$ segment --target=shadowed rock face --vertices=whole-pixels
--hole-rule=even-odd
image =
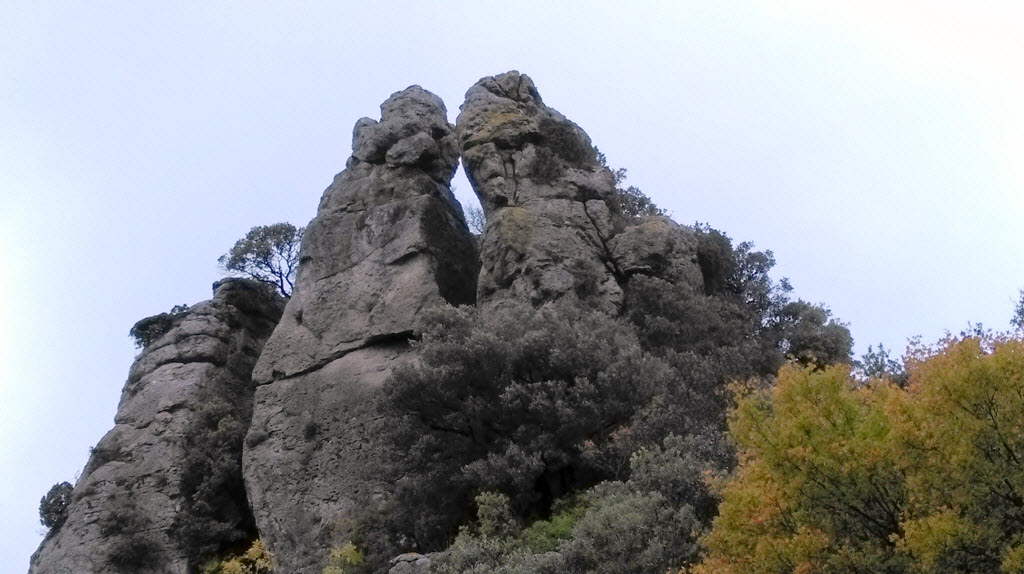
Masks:
[[[243,428],[248,424],[254,394],[250,374],[260,352],[282,312],[284,301],[260,284],[242,279],[230,279],[215,283],[213,299],[193,306],[185,313],[174,316],[167,332],[147,346],[132,366],[115,419],[115,425],[94,448],[88,464],[74,488],[66,522],[48,535],[31,559],[30,574],[83,574],[119,572],[184,574],[189,572],[190,553],[195,549],[185,547],[179,528],[190,511],[183,494],[190,471],[186,450],[195,437],[197,414],[214,402]],[[253,525],[241,487],[218,498],[217,520],[236,533],[252,530]],[[241,486],[241,440],[226,454],[236,460],[225,479]],[[210,532],[202,543],[214,546],[231,541],[230,534]]]
[[[697,288],[700,284],[693,232],[664,217],[649,217],[634,221],[619,214],[614,175],[598,161],[596,152],[585,132],[558,112],[546,106],[530,78],[515,71],[479,80],[468,92],[456,125],[466,174],[480,200],[487,219],[481,247],[482,267],[478,283],[478,300],[481,306],[511,300],[528,301],[535,305],[566,298],[615,314],[623,301],[623,288],[632,274],[642,273],[685,281]]]
[[[320,572],[328,549],[348,540],[352,516],[386,486],[389,477],[380,476],[381,446],[371,428],[376,418],[369,399],[395,366],[411,359],[408,343],[422,309],[443,303],[470,304],[475,300],[478,263],[475,245],[448,184],[459,161],[456,140],[441,99],[415,85],[390,97],[381,107],[381,120],[360,119],[354,128],[352,157],[322,197],[318,213],[306,230],[300,254],[300,266],[293,295],[253,374],[258,386],[252,424],[246,441],[244,477],[261,536],[285,573]]]

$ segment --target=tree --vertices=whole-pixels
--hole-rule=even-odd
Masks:
[[[855,372],[857,376],[866,381],[873,378],[878,379],[887,378],[898,386],[903,387],[909,382],[908,377],[902,361],[892,358],[892,350],[879,343],[877,349],[870,344],[866,353],[862,355],[860,359],[854,362]]]
[[[606,156],[595,148],[597,163],[612,172],[615,180],[615,192],[612,208],[627,219],[636,219],[646,216],[662,216],[667,215],[666,211],[658,207],[642,190],[635,186],[624,187],[624,183],[627,177],[627,168],[612,169],[608,164]]]
[[[662,361],[643,352],[628,327],[606,315],[557,303],[540,310],[515,306],[483,313],[472,308],[440,309],[426,315],[417,364],[397,368],[384,388],[381,407],[387,419],[386,430],[399,458],[398,509],[407,509],[409,516],[395,516],[422,549],[439,549],[455,525],[465,517],[474,490],[500,490],[508,495],[516,513],[544,512],[555,499],[565,495],[581,484],[609,477],[604,471],[589,464],[582,444],[589,440],[598,448],[643,405],[673,381],[673,371]]]
[[[723,498],[711,532],[704,540],[708,555],[697,573],[854,572],[905,572],[905,557],[897,553],[894,540],[900,533],[900,517],[906,497],[904,483],[889,449],[891,426],[884,409],[886,393],[869,387],[852,388],[847,366],[818,367],[783,366],[774,388],[756,391],[742,398],[730,417],[729,432],[739,451],[740,465],[722,491]]]
[[[39,511],[41,524],[52,530],[59,528],[65,521],[67,517],[67,508],[71,501],[72,485],[67,482],[61,482],[53,486],[41,500]]]
[[[145,318],[137,322],[130,330],[129,335],[134,338],[136,347],[140,349],[145,349],[151,344],[167,333],[179,323],[181,318],[189,309],[188,305],[182,304],[173,307],[169,313],[163,313]]]
[[[465,213],[468,227],[471,233],[475,235],[481,234],[485,228],[486,224],[486,217],[482,208],[471,205],[465,208]]]
[[[218,261],[228,272],[235,273],[273,285],[284,297],[290,297],[299,260],[299,251],[305,228],[297,228],[289,223],[278,223],[273,225],[253,227],[244,238],[238,240],[228,253],[220,257]]]
[[[1024,330],[1024,289],[1019,291],[1019,298],[1015,305],[1014,314],[1011,319],[1011,323],[1017,330]]]
[[[849,376],[847,368],[784,367],[774,388],[741,397],[730,419],[730,435],[740,451],[740,466],[722,490],[723,499],[711,533],[704,540],[708,554],[696,573],[826,572],[953,573],[1024,572],[1024,402],[1024,341],[989,335],[985,337],[947,337],[937,348],[914,346],[906,359],[907,385],[899,388],[886,377],[865,383]]]
[[[993,336],[986,338],[947,338],[937,349],[925,348],[912,349],[906,362],[910,378],[909,389],[890,405],[897,442],[900,470],[905,473],[910,502],[904,513],[901,549],[914,559],[919,571],[943,574],[958,572],[1024,572],[1024,384],[1024,340]]]

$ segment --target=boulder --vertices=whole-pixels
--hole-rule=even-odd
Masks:
[[[432,562],[430,558],[424,555],[416,553],[406,553],[393,558],[389,563],[390,568],[387,574],[429,574]]]
[[[415,85],[390,97],[381,107],[381,121],[363,118],[354,127],[352,156],[321,199],[317,215],[305,230],[294,291],[280,324],[265,347],[253,375],[258,386],[252,424],[247,435],[244,459],[246,484],[261,536],[282,571],[297,574],[320,572],[329,549],[343,545],[351,535],[355,511],[366,508],[392,479],[381,471],[381,443],[372,426],[378,418],[371,407],[373,394],[395,366],[412,359],[409,343],[423,309],[440,304],[473,304],[479,267],[476,249],[459,204],[450,191],[450,181],[458,162],[458,146],[440,98]]]
[[[133,364],[118,407],[114,428],[98,442],[73,492],[65,523],[49,533],[31,559],[30,574],[84,574],[117,572],[183,574],[192,572],[201,547],[215,549],[252,533],[254,523],[247,504],[241,476],[241,440],[251,414],[253,391],[250,375],[258,355],[281,314],[284,301],[261,283],[239,279],[228,279],[214,284],[214,298],[168,317],[165,333],[149,343]],[[203,469],[189,448],[197,443],[218,447],[220,477],[227,487],[217,490],[214,508],[200,517],[187,499]],[[205,424],[232,419],[234,437],[211,437]],[[187,533],[191,525],[218,524],[221,530]]]

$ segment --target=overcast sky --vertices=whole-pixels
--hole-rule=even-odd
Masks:
[[[532,76],[545,101],[584,128],[614,166],[629,168],[630,181],[683,223],[701,221],[776,254],[778,276],[789,276],[798,297],[827,304],[850,327],[859,353],[878,341],[902,351],[910,335],[932,340],[971,321],[1006,330],[1018,289],[1024,286],[1024,18],[1017,2],[872,1],[808,2],[377,2],[225,3],[5,2],[0,8],[0,518],[0,572],[23,573],[43,533],[38,521],[39,498],[56,482],[76,479],[92,447],[109,428],[135,351],[127,331],[140,318],[209,298],[211,283],[221,276],[215,260],[252,226],[283,221],[304,224],[313,216],[320,196],[350,154],[352,124],[362,116],[379,118],[379,104],[394,92],[416,83],[444,98],[453,123],[466,90],[481,77],[516,69]],[[460,200],[473,201],[462,175],[455,183]]]

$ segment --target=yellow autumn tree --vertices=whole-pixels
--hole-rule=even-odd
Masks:
[[[906,394],[890,404],[890,416],[894,426],[901,472],[906,476],[908,499],[902,525],[905,533],[899,542],[901,551],[910,556],[917,572],[1024,572],[1024,380],[1024,341],[1005,338],[948,339],[937,351],[925,350],[909,361],[910,385]]]
[[[775,387],[744,395],[731,415],[729,431],[739,453],[739,467],[721,487],[722,502],[710,533],[704,537],[705,557],[694,573],[819,573],[842,572],[901,573],[1024,573],[1024,374],[1024,342],[1005,338],[948,338],[935,348],[919,348],[908,360],[909,385],[903,390],[883,380],[857,382],[841,366],[820,370],[783,367]]]
[[[836,366],[820,370],[784,366],[774,387],[741,397],[729,420],[730,435],[737,447],[740,460],[736,474],[723,487],[719,514],[704,541],[708,554],[696,573],[809,573],[830,571],[901,572],[903,558],[898,553],[892,536],[899,533],[899,517],[905,495],[902,481],[890,450],[888,436],[892,431],[885,407],[887,396],[896,390],[880,382],[875,386],[852,389],[848,367]]]

